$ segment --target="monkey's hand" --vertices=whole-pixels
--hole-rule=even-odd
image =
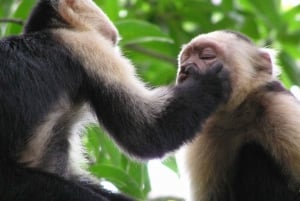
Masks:
[[[194,64],[192,64],[182,67],[180,72],[178,76],[178,85],[184,85],[183,88],[191,87],[191,90],[196,90],[193,92],[199,94],[199,99],[207,99],[213,103],[223,103],[227,102],[230,96],[231,92],[230,76],[229,71],[224,68],[222,63],[215,63],[210,66],[204,70],[199,68]]]

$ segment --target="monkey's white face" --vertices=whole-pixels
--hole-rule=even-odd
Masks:
[[[197,38],[193,40],[187,45],[186,45],[180,54],[179,61],[179,65],[177,82],[179,83],[185,80],[188,76],[186,69],[191,66],[192,66],[199,70],[200,71],[204,71],[215,63],[220,62],[224,59],[222,58],[223,52],[221,46],[218,46],[214,41],[205,39],[203,41],[201,38]]]
[[[243,100],[247,94],[259,87],[261,83],[266,83],[266,80],[272,79],[272,64],[269,53],[255,46],[250,39],[245,36],[238,33],[227,31],[217,31],[206,34],[202,34],[194,38],[186,45],[183,48],[179,55],[178,61],[179,65],[177,77],[177,83],[184,81],[189,76],[186,69],[191,66],[201,71],[204,71],[217,63],[220,63],[229,71],[233,93],[232,94],[233,99],[228,103],[231,104],[234,102],[239,102]]]
[[[252,45],[249,41],[243,38],[238,38],[236,35],[222,31],[218,31],[207,34],[202,34],[198,36],[191,40],[188,44],[184,46],[179,56],[178,82],[184,77],[184,70],[185,66],[191,65],[195,65],[199,70],[204,71],[215,63],[218,62],[222,63],[224,68],[230,68],[230,73],[236,68],[245,68],[241,65],[237,65],[237,61],[242,61],[245,65],[245,61],[249,61],[250,57],[247,55],[252,55],[253,50]],[[243,52],[247,52],[244,56]],[[252,68],[251,66],[248,70]]]

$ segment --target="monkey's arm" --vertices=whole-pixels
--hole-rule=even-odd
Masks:
[[[201,130],[201,125],[208,117],[229,94],[228,75],[221,66],[217,66],[204,73],[200,73],[195,69],[189,68],[190,77],[181,84],[168,88],[160,88],[150,91],[140,87],[131,88],[125,87],[129,85],[120,85],[116,84],[107,86],[96,81],[92,82],[89,93],[92,106],[95,110],[99,120],[118,143],[122,147],[130,153],[139,157],[146,158],[159,157],[163,156],[166,152],[174,150],[184,143],[192,139],[197,131]],[[133,83],[138,83],[137,79]]]
[[[176,149],[185,142],[192,139],[203,123],[208,117],[228,95],[230,91],[229,80],[229,76],[222,65],[216,65],[201,73],[199,68],[195,66],[186,69],[188,76],[186,80],[173,87],[163,88],[159,88],[152,90],[148,89],[137,77],[135,73],[135,67],[124,57],[116,49],[107,39],[93,32],[78,32],[62,30],[58,30],[53,33],[61,38],[65,46],[69,48],[81,65],[85,72],[86,76],[83,86],[87,100],[89,101],[99,120],[118,144],[131,154],[143,158],[161,157],[165,153]]]

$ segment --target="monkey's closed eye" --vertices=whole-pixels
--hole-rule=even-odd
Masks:
[[[206,48],[204,48],[201,52],[199,56],[200,59],[203,60],[210,60],[215,59],[217,55],[216,54],[216,53],[212,48],[208,47]]]

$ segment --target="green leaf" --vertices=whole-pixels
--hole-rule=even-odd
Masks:
[[[300,85],[300,81],[299,79],[300,75],[300,71],[297,65],[294,60],[290,55],[285,52],[282,52],[279,57],[284,71],[284,74],[283,79],[285,75],[285,84],[289,87],[294,83],[298,85]],[[289,80],[291,81],[293,82],[289,82]]]
[[[20,1],[18,0],[0,0],[0,13],[1,17],[10,17],[14,14],[15,10],[19,7],[20,3]]]
[[[164,165],[170,169],[179,176],[179,174],[177,162],[175,157],[174,156],[170,156],[172,157],[169,157],[162,162]]]
[[[94,175],[104,179],[114,184],[119,190],[135,197],[142,198],[146,198],[151,188],[146,164],[135,162],[120,152],[118,148],[108,136],[96,125],[90,125],[87,129],[87,138],[85,141],[85,143],[89,153],[94,157],[96,161],[89,169]]]
[[[134,61],[135,65],[136,66],[138,75],[146,82],[153,86],[155,86],[169,84],[172,82],[174,82],[176,74],[177,68],[176,59],[175,61],[176,56],[174,56],[174,64],[173,61],[165,61],[161,59],[155,58],[154,59],[152,55],[148,55],[143,52],[134,51],[126,48],[125,51],[130,58]],[[166,56],[162,54],[161,56]]]
[[[129,175],[123,170],[115,166],[113,166],[97,164],[97,165],[91,167],[90,170],[93,174],[106,180],[113,183],[115,186],[123,192],[127,193],[130,195],[134,196],[134,197],[143,199],[145,198],[143,193],[141,190],[139,183],[138,183]]]
[[[146,197],[150,191],[151,189],[150,184],[150,180],[148,174],[148,169],[146,164],[143,164],[131,161],[128,166],[127,168],[127,172],[138,184],[144,197]]]
[[[9,0],[0,0],[0,18],[13,18],[13,16],[16,11],[20,5],[20,1],[16,0],[11,1]],[[11,33],[7,30],[9,30],[11,26],[19,26],[12,23],[0,23],[1,36],[5,35],[9,35]]]
[[[299,17],[300,11],[300,5],[298,5],[294,7],[287,11],[283,14],[282,18],[284,21],[286,26],[285,26],[287,30],[285,31],[299,31],[300,27]]]
[[[184,3],[180,9],[179,12],[183,15],[185,19],[196,21],[201,24],[203,20],[205,22],[203,23],[210,22],[210,17],[215,10],[216,12],[216,6],[214,5],[209,1],[189,0],[191,1],[184,1]],[[204,20],[207,18],[209,20]],[[201,22],[198,20],[201,19]]]
[[[246,0],[239,0],[239,2],[244,8],[254,12],[262,21],[264,21],[269,28],[279,28],[281,25],[281,13],[280,15],[281,10],[280,3],[278,5],[278,0],[254,0],[250,1]]]
[[[112,21],[116,21],[119,17],[119,12],[121,8],[120,5],[120,1],[118,0],[94,0],[97,5],[107,14]]]
[[[229,11],[230,12],[234,10],[235,9],[237,9],[235,7],[234,0],[227,0],[225,1],[221,1],[221,6],[223,9],[223,10],[228,12]]]
[[[88,137],[89,138],[87,146],[90,147],[90,150],[93,151],[97,161],[101,161],[103,163],[107,163],[115,165],[120,165],[121,159],[121,153],[119,149],[111,139],[96,125],[93,125],[88,127],[87,131]]]
[[[155,41],[165,42],[168,43],[172,43],[172,39],[169,38],[166,34],[161,31],[159,27],[144,21],[138,20],[122,20],[116,22],[116,25],[120,33],[122,38],[121,45],[135,44],[140,43]]]
[[[36,2],[36,0],[25,0],[23,1],[19,1],[20,3],[19,5],[12,16],[10,17],[17,19],[23,19],[24,22],[28,19],[30,12],[33,7],[33,6]],[[23,30],[23,26],[18,25],[14,24],[10,24],[7,30],[6,34],[10,35],[15,34],[13,35],[18,34]]]

